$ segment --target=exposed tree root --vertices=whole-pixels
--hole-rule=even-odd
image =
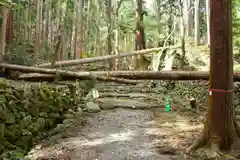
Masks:
[[[208,157],[212,159],[216,159],[220,158],[222,154],[221,153],[219,148],[220,148],[218,144],[219,143],[215,143],[213,141],[210,145],[210,152],[208,156]]]
[[[233,121],[236,132],[239,138],[240,138],[240,129],[237,123],[237,121],[234,115],[233,117]]]
[[[188,154],[198,149],[199,148],[203,147],[206,143],[206,138],[204,133],[204,129],[200,134],[199,138],[191,145],[186,149],[186,154]]]
[[[203,147],[208,144],[210,144],[210,151],[208,155],[209,158],[212,159],[216,159],[220,158],[223,154],[221,153],[219,144],[219,140],[215,140],[215,138],[214,137],[210,137],[206,132],[207,129],[204,128],[200,134],[199,138],[191,145],[186,149],[185,154],[186,155],[187,155],[202,147]],[[240,129],[237,123],[237,121],[235,117],[233,117],[233,124],[236,131],[237,136],[240,138]]]

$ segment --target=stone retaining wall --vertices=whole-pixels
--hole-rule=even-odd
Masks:
[[[13,150],[17,150],[22,153],[33,146],[33,143],[36,138],[44,137],[49,130],[56,127],[58,124],[62,123],[65,118],[72,119],[76,116],[82,113],[81,108],[74,105],[73,97],[68,87],[51,87],[46,84],[39,84],[31,85],[15,86],[7,81],[0,79],[0,155],[6,151]],[[0,157],[1,160],[4,157]]]

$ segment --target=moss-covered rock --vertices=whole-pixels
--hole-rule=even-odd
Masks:
[[[7,127],[6,126],[5,134],[6,138],[10,141],[12,142],[15,141],[20,137],[21,137],[22,133],[22,129],[20,124],[15,124],[11,125]]]
[[[9,113],[4,117],[5,119],[5,123],[8,124],[15,124],[16,121],[15,118],[14,114],[10,113]]]
[[[27,116],[22,119],[22,121],[20,121],[20,123],[22,127],[23,128],[27,128],[32,122],[32,116],[30,115]]]

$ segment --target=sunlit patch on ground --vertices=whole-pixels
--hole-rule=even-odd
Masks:
[[[130,131],[126,131],[128,132],[116,133],[108,135],[105,135],[105,136],[101,138],[97,138],[91,137],[91,139],[85,138],[84,139],[82,138],[77,137],[69,138],[65,139],[63,144],[71,144],[76,146],[74,147],[82,147],[86,146],[87,147],[92,146],[103,145],[108,143],[112,143],[118,141],[130,141],[133,136],[134,136],[134,132]]]
[[[133,160],[144,159],[148,160],[167,159],[179,158],[182,156],[179,151],[184,149],[188,144],[192,142],[193,134],[201,130],[202,126],[200,125],[194,125],[189,122],[186,117],[180,116],[175,112],[170,112],[166,113],[161,110],[157,113],[150,110],[139,110],[118,109],[114,110],[103,111],[97,114],[93,117],[88,117],[86,126],[78,126],[79,130],[76,127],[70,135],[72,136],[64,139],[59,139],[56,144],[34,151],[35,157],[57,157],[62,155],[70,157],[73,160],[97,159],[102,160],[114,159],[118,160],[127,159]]]

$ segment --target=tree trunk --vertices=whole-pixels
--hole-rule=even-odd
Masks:
[[[63,76],[59,75],[61,76],[59,80],[63,80],[66,81],[79,79],[86,80],[90,80],[95,79],[99,81],[110,82],[114,82],[122,84],[128,84],[135,85],[140,82],[135,80],[131,80],[125,79],[112,77],[100,76],[96,76],[89,74],[90,75],[81,76],[80,74],[80,78],[75,72],[66,71]],[[58,75],[40,74],[24,74],[19,76],[19,80],[32,81],[51,81],[51,82],[55,81]],[[57,74],[59,74],[58,72]]]
[[[204,128],[202,135],[198,141],[188,148],[188,152],[200,147],[205,144],[210,143],[211,151],[211,156],[218,156],[219,150],[229,150],[233,142],[234,132],[239,130],[236,125],[234,116],[233,115],[233,107],[232,103],[233,95],[232,91],[233,87],[233,70],[232,47],[232,1],[220,0],[212,0],[211,5],[211,19],[210,23],[211,43],[210,49],[211,53],[210,62],[210,78],[209,101],[209,107],[207,117],[207,123],[205,123]]]
[[[48,0],[47,15],[47,17],[46,30],[45,34],[47,41],[47,43],[49,47],[49,50],[50,54],[52,50],[51,47],[52,46],[51,39],[51,34],[52,36],[51,31],[50,29],[52,25],[52,19],[51,21],[52,17],[52,11],[51,0]]]
[[[1,29],[1,33],[0,46],[0,62],[3,61],[3,57],[5,53],[5,46],[6,32],[7,28],[5,27],[7,27],[7,23],[9,8],[7,7],[2,7],[1,12],[2,17],[3,15],[3,20]]]
[[[189,10],[189,7],[188,2],[190,1],[186,0],[182,0],[184,1],[180,3],[184,3],[182,5],[183,9],[182,10],[182,14],[184,18],[182,19],[184,19],[184,23],[186,30],[186,35],[189,36],[189,12],[188,14]]]
[[[170,46],[166,47],[162,47],[149,49],[143,50],[134,51],[129,53],[121,53],[117,55],[111,55],[96,57],[80,59],[64,61],[59,61],[55,63],[54,67],[56,67],[63,66],[61,67],[68,66],[72,66],[82,64],[92,63],[97,62],[108,60],[110,60],[118,58],[131,56],[140,55],[146,54],[159,51],[164,49],[167,48],[171,49],[175,48],[179,48],[181,46]],[[46,63],[38,65],[40,67],[46,67],[46,68],[51,66],[51,63]]]
[[[40,33],[41,35],[40,31],[41,33],[40,24],[40,15],[41,17],[40,8],[40,4],[41,6],[40,1],[42,0],[36,0],[37,15],[36,16],[36,24],[35,39],[35,57],[38,58],[40,53]]]
[[[27,7],[26,10],[22,11],[24,12],[24,22],[25,20],[24,29],[24,41],[28,41],[28,36],[29,32],[28,34],[29,28],[28,30],[29,18],[29,10]]]
[[[192,3],[193,5],[192,0],[188,0],[188,27],[189,25],[188,30],[188,36],[191,37],[193,36],[193,24],[194,20],[193,22],[193,16],[192,5]]]
[[[8,45],[8,47],[9,49],[12,44],[13,40],[13,12],[11,7],[9,10],[7,22],[7,33],[6,38],[7,36],[6,41]]]
[[[118,26],[115,31],[115,54],[118,55],[119,55],[118,46],[119,45],[118,42],[119,44],[118,39],[118,33],[119,35],[118,30]],[[119,59],[115,59],[114,70],[118,70],[119,68]]]
[[[112,10],[112,3],[111,1],[113,0],[105,0],[105,6],[107,21],[108,25],[107,23],[107,54],[110,55],[112,54],[112,18],[111,14],[113,13]],[[109,68],[112,69],[113,69],[113,67],[114,61],[109,61]]]
[[[199,3],[200,1],[199,0],[195,0],[195,45],[197,45],[197,47],[200,43],[200,34],[199,19]]]
[[[44,33],[44,24],[43,26],[44,23],[43,22],[44,18],[43,13],[44,1],[42,0],[40,2],[40,24],[39,22],[40,26],[40,44],[43,44],[44,40],[44,35],[43,37]]]
[[[142,22],[143,24],[143,14],[144,16],[143,7],[143,1],[141,0],[137,0],[136,18],[136,33],[135,46],[135,50],[139,50],[146,49],[145,38],[144,28]],[[136,62],[135,60],[135,69],[138,70],[143,70],[143,56],[141,55],[137,55],[135,58]]]
[[[184,21],[184,19],[182,16],[181,21],[181,48],[182,52],[181,57],[181,65],[180,67],[182,70],[185,64],[186,53],[185,46],[185,37],[186,29]]]
[[[210,32],[211,44],[210,49],[211,53],[210,62],[210,89],[221,89],[227,91],[232,91],[233,83],[233,69],[232,46],[232,2],[224,0],[212,0],[211,7],[211,18]],[[220,147],[226,149],[230,149],[232,142],[233,120],[232,122],[233,115],[232,96],[232,92],[221,93],[214,91],[210,91],[209,97],[210,103],[210,110],[208,118],[209,122],[208,126],[210,137],[216,136],[219,141],[217,142]],[[223,74],[226,78],[221,78]],[[218,69],[221,68],[221,70]]]
[[[16,11],[16,15],[17,13],[16,18],[16,26],[15,30],[16,32],[14,33],[20,34],[21,18],[21,10],[19,7]],[[21,2],[21,0],[17,0],[19,1],[16,3],[20,4]]]
[[[82,27],[82,21],[81,23],[82,19],[82,14],[81,12],[83,11],[82,6],[83,8],[82,3],[83,3],[82,0],[78,0],[76,1],[76,5],[75,8],[76,6],[75,12],[76,10],[76,15],[75,30],[75,59],[78,59],[82,57],[82,46],[81,42],[82,38],[80,38],[84,35],[81,35]]]
[[[84,48],[83,44],[84,40],[83,27],[83,13],[84,9],[83,11],[84,5],[84,0],[80,0],[79,13],[79,36],[78,34],[79,38],[79,57],[82,58],[83,58]]]
[[[89,72],[72,72],[77,75],[78,78],[91,75],[101,76],[105,76],[121,78],[129,79],[144,80],[150,80],[154,79],[159,80],[208,80],[209,78],[209,74],[208,72],[198,71],[156,71],[158,72],[152,71],[93,71]],[[31,73],[52,74],[56,74],[56,72],[63,74],[68,71],[62,70],[50,69],[34,67],[18,65],[9,64],[1,63],[0,68],[4,68],[15,71],[19,71],[25,73]],[[240,81],[240,72],[239,74],[238,72],[233,74],[234,76],[234,81]]]
[[[86,21],[85,29],[84,40],[84,44],[83,42],[84,46],[87,45],[88,41],[89,31],[89,22],[90,12],[90,8],[92,1],[88,0],[87,2],[87,6]],[[87,51],[87,47],[86,46],[84,50]]]
[[[207,43],[209,47],[210,45],[210,9],[209,4],[210,6],[210,0],[206,0],[206,13],[207,27]]]

